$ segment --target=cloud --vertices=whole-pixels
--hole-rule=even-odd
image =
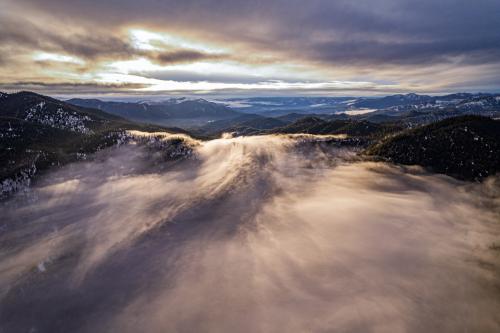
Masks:
[[[4,44],[21,45],[26,49],[59,52],[80,57],[99,65],[115,60],[128,60],[144,57],[164,67],[181,63],[185,64],[203,61],[218,62],[231,61],[249,66],[274,65],[290,64],[296,66],[288,73],[296,80],[309,70],[309,80],[325,81],[334,80],[351,80],[368,75],[370,81],[395,80],[399,73],[412,72],[415,78],[397,78],[402,91],[413,81],[420,80],[416,90],[429,92],[437,86],[446,89],[446,81],[436,82],[425,75],[428,68],[444,70],[450,67],[478,66],[473,79],[469,88],[486,87],[491,91],[499,87],[486,82],[478,85],[472,83],[482,81],[481,65],[498,65],[500,56],[500,14],[500,3],[492,0],[481,0],[474,2],[463,0],[424,1],[397,0],[357,1],[338,0],[290,1],[279,0],[270,2],[254,1],[158,1],[148,0],[141,2],[126,0],[117,5],[113,2],[48,0],[43,2],[27,0],[9,1],[5,4],[7,9],[0,19],[0,39]],[[160,45],[160,50],[137,50],[126,34],[131,29],[140,29],[177,36],[182,39],[198,41],[224,51],[215,53],[187,47]],[[280,73],[266,73],[266,80],[279,79]]]
[[[195,82],[199,81],[217,83],[230,83],[235,84],[239,83],[244,84],[256,84],[265,81],[266,78],[258,75],[251,75],[248,73],[240,73],[236,72],[230,73],[209,73],[201,71],[196,72],[185,69],[172,69],[168,69],[156,71],[139,71],[130,73],[152,79],[165,80],[182,81]],[[291,83],[296,83],[299,81],[292,81],[283,72],[283,76],[277,75],[272,78],[276,81],[281,81],[286,82],[291,81]],[[313,82],[314,83],[320,83],[318,82]]]
[[[113,84],[111,83],[79,82],[57,82],[35,81],[16,81],[18,82],[0,83],[0,89],[7,91],[37,91],[47,93],[56,92],[60,94],[71,94],[75,93],[82,94],[115,93],[119,92],[123,93],[131,90],[148,88],[150,85],[135,83],[117,83]]]
[[[388,47],[410,46],[412,53],[420,53],[427,54],[430,44],[441,54],[449,48],[451,42],[459,46],[464,54],[477,50],[478,46],[498,49],[500,45],[500,37],[496,28],[500,23],[497,13],[500,6],[496,1],[483,0],[473,3],[463,0],[448,0],[438,2],[426,0],[417,3],[410,1],[378,0],[375,5],[372,1],[313,1],[306,3],[295,1],[274,1],[270,3],[239,1],[188,1],[180,3],[176,1],[149,1],[139,4],[133,1],[123,1],[119,7],[95,1],[79,1],[68,4],[63,1],[52,0],[44,3],[43,8],[56,8],[67,15],[73,16],[78,12],[95,14],[81,17],[81,21],[90,20],[103,21],[100,25],[106,26],[107,24],[122,25],[144,23],[153,26],[190,31],[203,35],[212,35],[224,41],[232,41],[264,46],[266,50],[289,48],[297,55],[298,51],[308,53],[308,49],[303,46],[321,49],[324,40],[338,41],[341,48],[343,43],[357,45],[368,41],[366,50],[370,49],[370,43],[376,48],[380,45]],[[36,2],[28,2],[33,6],[40,9]],[[406,58],[409,53],[403,52],[399,56]],[[389,61],[400,58],[394,56],[386,59]],[[110,20],[102,20],[103,16],[109,16]],[[337,61],[334,57],[330,59],[333,63]],[[456,52],[456,47],[450,50]]]
[[[459,331],[498,331],[498,292],[495,283],[500,275],[499,259],[490,246],[499,240],[500,188],[498,178],[491,178],[483,184],[465,184],[444,176],[430,174],[417,167],[402,167],[381,163],[353,161],[354,152],[312,143],[315,137],[256,136],[193,142],[195,159],[174,162],[163,159],[162,152],[131,144],[103,151],[93,160],[66,166],[44,176],[26,196],[21,195],[3,204],[0,263],[0,317],[10,319],[0,322],[0,329],[7,331],[26,331],[33,327],[40,331],[194,332],[359,331],[374,329],[386,332]]]
[[[166,51],[162,52],[148,54],[146,52],[147,57],[162,65],[165,65],[181,63],[188,63],[200,61],[204,61],[219,60],[227,58],[227,56],[220,54],[216,54],[206,53],[198,51],[185,49],[185,50]]]
[[[129,43],[111,34],[98,31],[73,31],[60,26],[53,30],[45,28],[41,23],[34,23],[22,17],[7,17],[3,16],[0,20],[0,42],[4,44],[27,48],[33,51],[45,51],[60,52],[91,60],[102,57],[127,58],[134,52]]]

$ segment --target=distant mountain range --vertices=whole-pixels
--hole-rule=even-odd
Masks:
[[[222,131],[228,131],[236,127],[250,127],[256,129],[269,129],[281,126],[307,116],[313,116],[324,119],[339,118],[349,118],[379,123],[388,122],[397,122],[406,123],[412,126],[424,124],[450,117],[471,114],[493,117],[500,117],[500,95],[460,93],[441,96],[418,95],[413,93],[404,95],[400,94],[382,97],[261,97],[239,99],[235,98],[208,101],[204,99],[174,98],[158,101],[123,102],[115,101],[104,101],[96,99],[71,99],[66,102],[78,106],[97,109],[134,121],[165,126],[175,126],[210,135]]]
[[[233,98],[216,100],[218,102],[224,104],[240,112],[251,113],[264,114],[268,116],[279,116],[294,112],[301,113],[333,113],[345,110],[349,102],[355,101],[350,97],[252,97],[250,98]]]
[[[30,92],[20,92],[12,94],[0,93],[0,193],[8,192],[27,183],[37,171],[83,159],[88,155],[119,142],[125,131],[135,129],[145,131],[167,131],[177,133],[186,133],[199,138],[216,138],[226,131],[236,135],[288,134],[344,134],[353,140],[345,142],[365,147],[368,155],[377,156],[396,163],[421,165],[441,173],[468,180],[479,180],[500,170],[500,122],[493,119],[500,119],[500,96],[483,94],[456,94],[437,97],[413,94],[361,99],[335,98],[335,102],[329,102],[330,98],[272,98],[275,104],[296,106],[295,112],[271,116],[267,113],[242,113],[220,104],[204,100],[179,98],[164,101],[147,103],[104,102],[96,99],[75,99],[64,101]],[[329,103],[337,107],[352,108],[356,106],[384,107],[373,112],[351,115],[342,112],[306,112],[301,107]],[[188,124],[189,131],[174,127],[168,128],[157,124],[171,124],[179,119],[193,121]],[[251,99],[252,103],[265,102],[265,98]]]
[[[79,106],[97,109],[134,121],[164,125],[194,125],[198,125],[211,121],[232,118],[239,116],[239,113],[224,105],[215,103],[202,99],[198,99],[192,100],[184,98],[176,98],[158,102],[124,102],[104,101],[96,99],[71,99],[66,102]]]
[[[253,113],[270,116],[277,116],[284,115],[288,113],[303,113],[330,114],[346,112],[354,110],[366,109],[372,111],[390,109],[402,111],[402,110],[451,107],[483,100],[489,100],[491,105],[500,95],[484,94],[459,93],[439,96],[422,95],[412,93],[404,95],[400,94],[381,97],[273,97],[245,98],[239,99],[233,98],[218,101],[240,112]],[[486,104],[482,105],[477,103],[471,109],[477,110],[488,106]]]
[[[421,106],[428,106],[433,105],[440,106],[457,104],[470,99],[486,97],[492,96],[487,94],[481,94],[459,93],[441,96],[433,96],[410,93],[411,94],[400,94],[377,98],[359,98],[352,102],[351,106],[358,108],[383,109],[394,107]]]

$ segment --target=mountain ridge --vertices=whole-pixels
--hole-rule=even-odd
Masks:
[[[137,124],[123,118],[95,109],[80,107],[50,97],[23,91],[12,94],[1,94],[0,103],[0,198],[5,194],[16,190],[29,183],[36,173],[43,171],[53,166],[61,165],[83,159],[99,150],[116,144],[127,130],[158,131],[167,131],[175,133],[187,133],[183,130],[176,128],[167,128],[153,125]]]
[[[74,98],[66,101],[74,105],[99,109],[108,113],[120,116],[130,120],[134,121],[164,125],[171,123],[177,120],[203,119],[210,120],[216,120],[232,118],[241,114],[226,106],[201,99],[191,100],[184,100],[173,102],[166,101],[153,103],[141,102],[130,102],[104,101],[97,99],[78,99]]]
[[[378,156],[394,163],[409,165],[420,165],[436,172],[446,174],[462,180],[472,180],[479,181],[500,171],[500,121],[485,117],[473,115],[467,115],[443,120],[438,122],[401,132],[393,136],[384,139],[367,149],[366,154],[373,156]]]

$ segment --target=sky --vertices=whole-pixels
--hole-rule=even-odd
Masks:
[[[0,0],[0,91],[30,90],[55,95],[194,95],[249,96],[312,95],[333,96],[380,95],[411,92],[435,94],[461,91],[480,92],[500,92],[500,0],[355,0],[200,0],[196,1],[150,0],[135,1],[129,0]]]

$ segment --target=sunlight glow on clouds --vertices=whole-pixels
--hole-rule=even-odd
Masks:
[[[219,90],[270,90],[275,91],[279,90],[302,89],[306,90],[338,88],[347,89],[370,86],[370,82],[308,82],[317,80],[317,75],[313,76],[291,64],[247,64],[232,60],[195,61],[186,63],[163,65],[155,63],[146,57],[141,57],[137,59],[110,62],[103,66],[101,71],[97,73],[98,81],[105,84],[125,83],[144,84],[150,87],[136,89],[143,92],[176,91],[194,91],[209,92]],[[170,34],[158,33],[140,29],[130,29],[129,34],[132,46],[140,50],[161,52],[166,47],[189,49],[211,53],[223,54],[228,49],[220,49],[200,43],[196,43]],[[168,78],[168,73],[181,72],[216,76],[237,74],[241,76],[254,77],[259,83],[236,83],[197,81],[193,80],[179,82]],[[163,72],[167,78],[163,80],[140,76],[146,73]],[[292,80],[301,82],[288,82],[272,78],[276,77],[290,75],[295,69],[299,70],[296,75],[291,75]]]
[[[137,49],[152,50],[161,50],[161,46],[165,47],[182,48],[212,53],[222,53],[227,51],[226,49],[218,48],[201,43],[185,39],[181,37],[165,33],[161,33],[140,29],[129,29],[129,35],[132,43]]]
[[[163,69],[164,66],[159,66],[161,65],[154,64],[149,60],[145,58],[140,58],[135,60],[116,61],[110,63],[105,66],[106,69],[114,72],[115,71],[119,73],[126,74],[133,72],[140,71],[154,71]]]
[[[159,92],[163,91],[170,92],[186,92],[193,91],[206,93],[207,92],[213,92],[218,90],[259,91],[295,91],[299,90],[308,91],[326,91],[331,89],[350,90],[360,90],[371,89],[376,85],[370,82],[360,82],[338,81],[311,83],[313,82],[286,82],[277,80],[271,81],[264,81],[257,83],[248,84],[230,83],[217,83],[200,81],[196,82],[183,82],[168,80],[160,80],[142,77],[136,75],[103,73],[98,75],[97,81],[106,84],[115,84],[132,83],[145,85],[149,87],[134,89],[138,92]],[[387,86],[388,90],[392,87]]]
[[[33,56],[33,60],[38,61],[50,61],[63,62],[79,64],[84,64],[85,62],[81,59],[71,56],[61,54],[42,52],[35,52]]]
[[[113,92],[133,93],[138,89],[166,93],[180,89],[194,94],[218,91],[265,95],[267,91],[275,96],[288,91],[322,95],[363,95],[412,92],[437,93],[468,90],[473,91],[494,92],[500,88],[500,14],[500,4],[496,1],[434,0],[358,0],[319,0],[305,3],[293,0],[276,0],[268,2],[214,0],[196,1],[155,0],[108,2],[93,0],[64,1],[60,0],[4,0],[0,20],[0,89],[16,90],[40,87],[39,92],[61,93],[73,90],[78,95],[80,85],[95,86],[91,91],[109,92],[111,82],[122,82],[123,86],[113,88]]]
[[[162,39],[158,34],[153,33],[143,30],[133,29],[128,32],[133,46],[138,49],[145,50],[160,50],[160,48],[152,44],[152,41]]]

